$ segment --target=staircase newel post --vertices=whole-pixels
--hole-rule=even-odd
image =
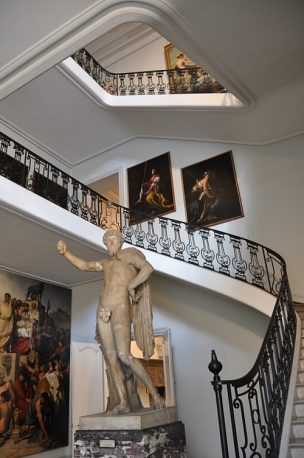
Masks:
[[[215,350],[212,350],[211,355],[211,361],[208,366],[209,369],[214,375],[213,381],[211,383],[213,386],[215,392],[219,424],[220,434],[222,453],[222,458],[229,458],[227,438],[224,411],[222,397],[222,383],[219,374],[222,369],[222,364],[218,360],[216,355]]]

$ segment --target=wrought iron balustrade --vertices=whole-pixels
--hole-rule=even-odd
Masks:
[[[83,48],[71,56],[98,84],[102,88],[111,95],[127,96],[144,95],[157,95],[203,93],[225,93],[228,91],[205,71],[199,67],[195,67],[170,70],[171,69],[140,71],[136,71],[125,73],[113,73],[103,68],[88,52],[85,48]]]
[[[219,374],[222,366],[213,351],[209,368],[214,375],[213,383],[218,409],[223,457],[278,457],[292,364],[295,340],[296,320],[289,287],[285,262],[281,256],[270,249],[253,241],[211,228],[196,228],[184,222],[173,219],[143,214],[115,204],[13,140],[0,132],[0,174],[91,223],[104,229],[112,227],[119,228],[124,234],[126,243],[222,274],[265,290],[276,297],[276,304],[258,357],[253,367],[246,376],[238,379],[222,381]]]

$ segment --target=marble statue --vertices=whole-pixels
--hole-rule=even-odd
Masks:
[[[111,258],[88,262],[73,255],[68,249],[64,241],[60,240],[57,245],[58,250],[72,265],[81,270],[85,271],[104,272],[104,284],[100,291],[99,302],[97,313],[97,338],[106,363],[110,398],[107,408],[107,414],[124,414],[137,409],[140,404],[131,380],[137,377],[144,383],[153,399],[155,408],[160,409],[164,407],[164,400],[159,394],[152,381],[139,359],[133,357],[130,351],[131,341],[131,322],[133,321],[134,332],[137,345],[142,351],[145,359],[149,359],[154,350],[154,343],[152,329],[152,311],[147,280],[151,275],[153,268],[142,252],[133,247],[122,249],[124,238],[121,232],[115,229],[110,229],[104,233],[103,241]]]

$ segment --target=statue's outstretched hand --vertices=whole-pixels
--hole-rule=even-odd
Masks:
[[[58,241],[57,245],[57,249],[60,254],[63,255],[65,254],[67,250],[67,246],[65,242],[63,240],[59,240],[61,241]]]

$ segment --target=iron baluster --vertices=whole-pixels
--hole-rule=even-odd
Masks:
[[[192,230],[188,227],[187,230],[189,242],[186,247],[186,250],[190,257],[188,261],[189,263],[193,264],[198,265],[199,263],[197,258],[200,253],[200,251],[198,247],[196,246],[194,238],[194,231]]]
[[[166,85],[163,80],[163,71],[157,71],[156,73],[158,80],[157,84],[156,86],[158,91],[158,95],[162,95],[166,93],[165,92]]]
[[[160,218],[159,218],[159,220],[161,227],[161,236],[159,240],[160,246],[161,244],[162,249],[161,253],[164,255],[170,256],[171,255],[170,251],[171,243],[170,237],[169,239],[167,230],[168,222],[166,219]]]
[[[52,174],[51,179],[54,183],[58,184],[59,172],[59,170],[57,168],[53,167],[50,168],[51,174]]]
[[[134,233],[136,241],[136,246],[143,248],[144,248],[144,242],[143,244],[145,237],[145,232],[143,231],[141,222],[137,223],[135,232]]]
[[[242,280],[246,280],[246,277],[244,273],[245,271],[246,273],[247,265],[246,261],[242,259],[241,248],[242,243],[240,239],[236,237],[230,237],[230,239],[232,243],[234,251],[234,257],[232,260],[232,264],[236,271],[235,277]]]
[[[99,68],[97,64],[96,66],[96,62],[93,62],[92,67],[92,77],[97,83],[98,81],[98,68]]]
[[[99,224],[102,229],[106,230],[109,226],[107,218],[107,202],[102,198],[100,198],[99,201],[100,204],[99,209],[100,215],[99,219],[100,223]]]
[[[144,73],[140,72],[138,72],[137,75],[138,80],[137,87],[138,91],[138,95],[144,95],[145,93],[145,85],[143,83],[143,77]]]
[[[131,226],[130,225],[130,211],[127,209],[125,209],[123,213],[124,213],[125,224],[123,225],[122,230],[123,233],[125,237],[125,241],[128,243],[132,244],[132,238],[134,230],[135,229]]]
[[[148,220],[148,232],[146,236],[146,238],[148,242],[148,248],[149,250],[157,252],[156,243],[157,245],[158,237],[154,231],[154,220],[150,220],[149,222]]]
[[[154,83],[153,82],[153,73],[155,72],[147,72],[148,83],[147,83],[146,87],[148,90],[148,95],[155,95],[155,87],[156,87]]]
[[[80,206],[80,202],[78,197],[79,183],[78,181],[74,180],[72,180],[72,197],[70,198],[71,206],[71,213],[78,215],[79,208]]]
[[[229,383],[225,386],[227,386],[228,402],[230,412],[231,422],[233,441],[235,454],[235,458],[239,458],[239,451],[237,434],[237,430],[235,418],[234,409],[234,403],[232,397],[232,388],[230,383]]]
[[[89,209],[87,197],[88,197],[88,188],[81,186],[82,198],[81,204],[80,205],[81,215],[80,215],[82,219],[84,219],[88,221]]]
[[[1,133],[0,135],[0,151],[6,154],[8,153],[8,148],[10,145],[11,141],[6,137],[4,137]]]
[[[171,223],[174,230],[174,240],[172,244],[172,246],[176,253],[175,254],[175,258],[178,259],[184,260],[184,255],[183,255],[185,248],[185,244],[181,241],[180,232],[181,227],[181,223],[175,221]]]
[[[98,225],[98,194],[95,192],[91,190],[89,191],[90,201],[89,212],[90,218],[90,222],[95,225]]]
[[[204,267],[209,269],[214,270],[213,259],[214,261],[215,256],[214,251],[210,249],[209,240],[210,235],[210,231],[207,229],[202,229],[201,228],[200,233],[202,237],[203,247],[201,251],[202,259],[203,257],[204,261],[203,265]]]
[[[215,233],[214,236],[217,243],[218,252],[216,255],[216,259],[217,261],[220,266],[219,268],[219,272],[224,273],[222,274],[230,275],[230,272],[228,268],[230,264],[230,260],[228,256],[226,255],[224,247],[224,241],[225,239],[223,234]]]
[[[214,377],[212,382],[213,388],[215,392],[217,408],[220,433],[222,453],[222,458],[229,458],[227,437],[224,412],[222,396],[222,384],[221,379],[219,374],[222,369],[222,365],[217,359],[216,353],[212,349],[211,356],[211,361],[208,366],[209,370],[213,373]]]
[[[125,84],[125,76],[124,74],[120,74],[119,76],[120,84],[118,89],[119,91],[119,95],[124,96],[126,95],[127,90],[127,86]]]
[[[258,254],[259,250],[258,246],[249,242],[247,245],[249,249],[250,255],[249,271],[250,271],[254,278],[253,277],[252,283],[257,286],[264,288],[264,283],[263,285],[262,278],[263,278],[265,273],[265,269],[259,263],[258,258]]]
[[[134,79],[135,75],[134,73],[130,73],[128,74],[129,80],[129,85],[128,87],[129,95],[132,96],[136,94],[136,87],[134,83]]]

